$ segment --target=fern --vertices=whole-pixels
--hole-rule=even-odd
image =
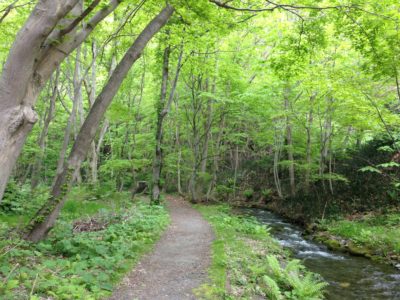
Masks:
[[[284,271],[282,269],[278,260],[275,256],[271,255],[268,255],[266,259],[270,268],[271,275],[279,280],[282,278]]]
[[[298,299],[302,300],[323,299],[323,290],[328,284],[325,282],[317,281],[313,274],[309,273],[302,277],[297,272],[293,272],[288,274],[287,278],[288,282],[293,288],[292,295],[296,296]]]
[[[285,268],[286,273],[288,274],[292,272],[298,272],[300,270],[304,269],[304,266],[301,265],[300,260],[294,259],[290,261],[289,262]]]
[[[263,278],[264,283],[267,285],[267,289],[266,292],[269,297],[274,300],[278,300],[283,299],[280,288],[279,287],[277,283],[270,277],[266,275],[264,275]]]
[[[285,268],[282,268],[277,258],[272,255],[266,257],[269,268],[269,273],[273,278],[266,275],[263,278],[264,282],[268,285],[267,294],[273,299],[280,299],[282,298],[280,290],[277,282],[282,284],[282,286],[289,286],[293,289],[289,292],[291,298],[302,300],[323,299],[323,289],[329,284],[319,281],[312,273],[308,273],[303,277],[304,266],[302,266],[299,260],[292,260],[287,264]]]

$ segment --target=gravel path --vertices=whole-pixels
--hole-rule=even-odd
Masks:
[[[167,197],[168,207],[172,220],[171,224],[151,253],[146,256],[138,263],[136,267],[129,275],[125,277],[121,284],[115,291],[110,299],[115,300],[148,300],[146,299],[157,300],[168,299],[175,300],[196,299],[192,292],[193,289],[199,286],[207,280],[207,271],[210,261],[210,251],[213,235],[210,225],[203,219],[201,215],[188,204],[181,199],[176,197]]]

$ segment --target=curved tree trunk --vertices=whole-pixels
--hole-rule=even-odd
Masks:
[[[94,14],[86,25],[79,31],[77,27],[83,19],[98,5],[100,1],[95,1],[81,15],[79,0],[39,0],[26,22],[17,35],[5,64],[0,80],[0,202],[2,198],[7,182],[13,168],[19,156],[28,134],[37,120],[37,115],[34,106],[41,91],[53,72],[61,62],[85,40],[97,25],[119,5],[120,0],[111,0],[108,6]],[[66,17],[70,13],[76,18]]]
[[[75,170],[79,168],[86,155],[95,136],[101,121],[108,107],[112,101],[128,72],[136,60],[140,57],[143,50],[152,37],[165,25],[174,12],[174,8],[168,4],[146,27],[139,35],[122,59],[114,71],[93,105],[77,137],[67,161],[64,165],[61,173],[56,175],[56,179],[49,198],[46,202],[33,218],[27,228],[25,239],[35,242],[42,240],[52,228],[66,199],[66,195],[71,187],[72,177]]]

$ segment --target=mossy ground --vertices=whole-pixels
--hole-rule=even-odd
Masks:
[[[392,213],[380,214],[373,214],[373,213],[357,216],[351,216],[346,219],[324,221],[319,227],[320,230],[323,230],[333,235],[350,241],[356,246],[369,249],[372,255],[379,255],[391,259],[400,260],[400,212],[390,212]]]

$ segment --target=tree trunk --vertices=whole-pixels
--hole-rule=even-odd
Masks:
[[[92,56],[91,77],[91,85],[89,101],[90,105],[90,109],[92,107],[95,101],[96,97],[96,62],[97,54],[96,43],[94,40],[92,43]],[[91,181],[93,184],[97,183],[98,177],[97,171],[98,165],[98,154],[96,150],[96,143],[94,139],[91,145],[90,170],[91,168]]]
[[[306,129],[307,134],[306,155],[306,163],[305,184],[305,189],[306,193],[309,193],[310,187],[310,181],[312,162],[312,136],[313,114],[313,107],[316,94],[313,94],[310,98],[310,105]]]
[[[332,146],[330,141],[329,146],[329,176],[329,185],[331,194],[334,195],[333,182],[332,178],[333,168],[333,163],[332,150],[331,146]]]
[[[234,199],[236,198],[237,182],[238,173],[239,163],[239,147],[240,146],[236,145],[234,153],[234,172],[233,189],[233,193]]]
[[[163,64],[162,71],[161,92],[161,96],[156,108],[157,110],[157,119],[156,136],[156,140],[155,155],[153,165],[152,191],[151,202],[154,204],[159,204],[160,200],[161,184],[162,156],[162,148],[161,146],[163,134],[162,130],[163,120],[162,112],[165,105],[167,94],[167,87],[169,75],[169,67],[170,49],[169,45],[164,49]]]
[[[182,152],[182,148],[180,140],[180,125],[178,113],[179,112],[178,99],[176,99],[175,102],[175,106],[176,118],[175,123],[176,129],[175,127],[176,146],[178,150],[177,169],[177,186],[178,194],[180,195],[184,194],[182,193],[181,174],[181,168]]]
[[[69,142],[70,144],[71,134],[72,130],[77,118],[77,112],[79,104],[79,99],[81,91],[81,82],[77,78],[80,72],[76,64],[75,66],[73,78],[73,91],[69,92],[72,99],[73,103],[72,109],[68,119],[66,127],[62,146],[57,164],[56,174],[60,174],[62,171],[67,153]],[[77,52],[77,56],[75,62],[79,67],[78,57],[79,51]],[[55,181],[52,182],[55,184]]]
[[[119,5],[120,0],[111,0],[108,6],[94,14],[85,27],[78,32],[77,25],[83,20],[74,14],[79,5],[78,0],[39,0],[29,17],[17,35],[6,62],[0,80],[0,202],[3,196],[7,181],[22,149],[28,134],[37,120],[37,115],[34,110],[34,106],[41,91],[53,72],[62,61],[88,37],[95,27]],[[89,13],[99,2],[98,0],[87,12]],[[67,31],[58,29],[61,27],[69,29]]]
[[[76,123],[74,127],[74,134],[75,140],[78,133],[83,124],[84,120],[83,104],[82,89],[83,82],[81,76],[82,78],[81,71],[81,46],[78,46],[76,50],[76,55],[74,73],[73,79],[74,101],[76,104],[77,110],[75,119]],[[80,184],[82,180],[80,168],[75,170],[73,177],[73,181],[74,181]]]
[[[192,171],[189,183],[189,187],[188,189],[190,194],[190,198],[192,203],[197,203],[198,201],[197,186],[197,180],[199,164],[199,157],[200,153],[199,148],[199,134],[197,126],[195,121],[194,120],[193,134],[194,132],[193,153],[193,157],[194,155],[193,162]]]
[[[66,195],[71,187],[72,176],[74,171],[79,168],[95,136],[99,125],[107,109],[131,67],[140,56],[143,50],[152,37],[165,25],[173,13],[174,8],[168,4],[143,30],[129,49],[114,71],[112,75],[97,98],[88,115],[82,127],[74,144],[68,159],[64,165],[61,173],[57,175],[49,198],[47,201],[31,220],[27,228],[25,239],[35,242],[42,240],[53,226],[66,199]]]
[[[291,198],[292,197],[294,197],[296,193],[295,177],[294,162],[293,148],[292,131],[292,126],[289,114],[290,113],[289,96],[288,94],[289,92],[288,88],[285,92],[286,93],[284,103],[286,114],[287,114],[286,119],[286,133],[287,151],[288,159],[290,163],[289,166],[290,191]]]
[[[53,83],[52,81],[52,94],[50,98],[49,108],[48,109],[46,118],[44,122],[42,131],[40,135],[38,145],[39,143],[39,152],[36,157],[35,162],[32,168],[31,184],[31,188],[34,189],[36,188],[39,182],[40,173],[44,155],[45,151],[45,147],[48,130],[50,124],[54,116],[55,107],[55,103],[57,96],[57,92],[59,80],[60,69],[58,67],[55,78]]]
[[[183,52],[183,45],[182,43],[179,56],[175,75],[170,92],[169,96],[167,101],[167,86],[169,75],[169,66],[170,46],[167,46],[164,52],[164,56],[162,78],[161,94],[160,101],[157,108],[157,118],[156,141],[155,155],[153,165],[153,185],[151,202],[154,204],[159,204],[160,200],[160,196],[161,174],[163,162],[162,144],[163,140],[163,124],[164,120],[168,113],[174,97],[180,72],[182,60]]]
[[[207,102],[207,114],[205,126],[205,131],[203,149],[202,157],[201,172],[205,173],[207,168],[207,164],[208,158],[207,159],[208,153],[209,142],[210,136],[212,123],[213,115],[212,104],[212,100],[210,97]],[[216,84],[215,83],[215,78],[214,81],[212,85],[212,93],[215,93],[215,88]],[[206,91],[208,92],[208,81]]]
[[[274,145],[274,160],[273,167],[274,181],[275,185],[279,198],[283,198],[283,196],[280,179],[279,176],[279,168],[280,156],[282,148],[283,139],[279,132],[278,133],[278,129],[275,125]]]
[[[213,173],[211,182],[208,189],[206,199],[209,200],[211,196],[212,192],[215,187],[217,183],[219,167],[220,153],[221,146],[221,142],[225,125],[225,114],[223,113],[221,117],[220,126],[219,125],[219,130],[215,144],[215,149],[213,155]]]
[[[326,168],[326,164],[328,163],[329,145],[331,140],[332,134],[332,108],[333,98],[328,96],[326,100],[327,104],[326,114],[323,126],[323,128],[321,123],[321,142],[320,157],[319,174],[322,179],[322,182],[324,190],[326,191],[325,181],[324,176]]]
[[[146,70],[146,63],[144,57],[143,59],[143,69],[141,78],[140,83],[140,94],[137,105],[137,109],[135,113],[134,120],[134,124],[135,124],[133,129],[132,138],[133,142],[132,149],[129,153],[131,155],[132,152],[136,150],[137,141],[136,137],[139,129],[139,125],[141,120],[140,115],[140,111],[141,105],[143,98],[145,84]],[[134,166],[133,165],[131,173],[132,172],[133,181],[135,184],[136,180],[136,171]],[[131,159],[131,156],[129,156],[129,159]]]

